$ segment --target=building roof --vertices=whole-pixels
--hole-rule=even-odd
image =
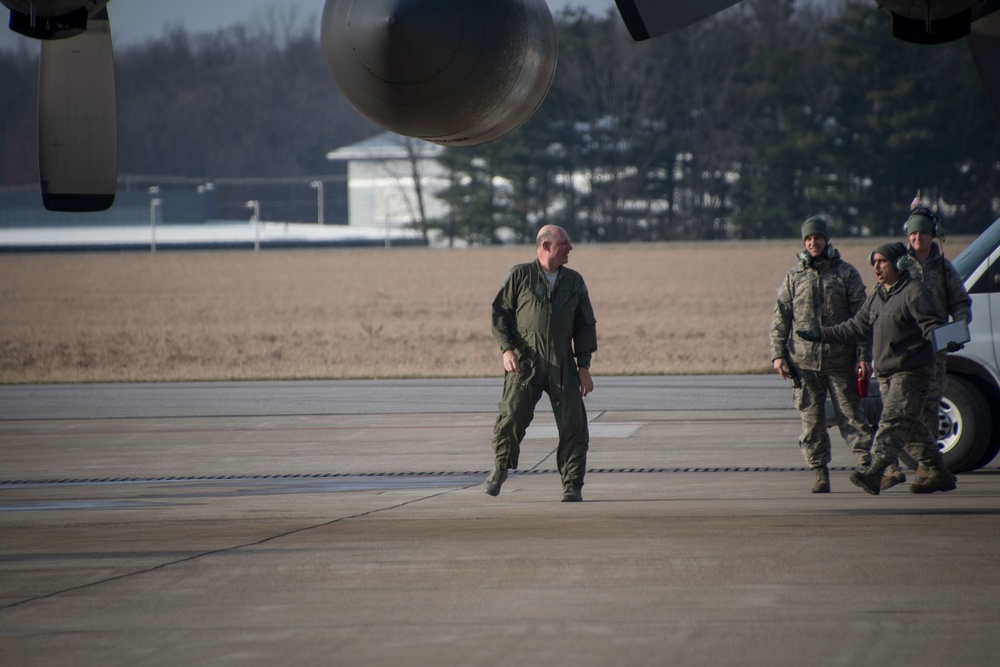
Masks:
[[[407,145],[411,146],[417,157],[428,159],[436,158],[444,150],[443,146],[412,137],[408,137],[390,132],[383,132],[356,143],[333,150],[326,154],[327,160],[371,160],[404,159],[408,157]]]

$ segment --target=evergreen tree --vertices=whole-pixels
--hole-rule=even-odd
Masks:
[[[926,201],[939,205],[946,220],[959,212],[981,223],[992,217],[991,206],[1000,181],[1000,126],[991,112],[963,41],[933,46],[908,44],[892,38],[888,23],[864,4],[853,0],[830,29],[831,75],[840,90],[836,114],[839,147],[837,171],[844,217],[856,227],[877,234],[898,235],[915,191],[921,188]],[[955,230],[977,231],[956,220]]]

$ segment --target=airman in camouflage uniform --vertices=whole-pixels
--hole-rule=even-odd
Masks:
[[[854,316],[865,301],[865,287],[859,272],[851,265],[841,259],[839,252],[830,244],[827,225],[822,218],[812,217],[803,224],[801,232],[806,250],[798,255],[798,264],[790,270],[779,289],[770,329],[770,347],[773,366],[784,379],[799,378],[793,393],[794,405],[801,413],[802,429],[799,444],[806,462],[817,473],[812,493],[826,493],[830,490],[828,465],[831,460],[831,448],[826,419],[825,402],[829,393],[835,412],[840,432],[862,467],[869,465],[872,439],[872,430],[865,417],[857,387],[858,368],[867,378],[870,373],[870,344],[806,342],[791,335],[795,329],[838,324]]]
[[[951,262],[944,257],[939,247],[933,240],[938,237],[939,224],[933,211],[919,206],[919,198],[913,202],[916,206],[904,226],[909,242],[906,260],[903,265],[912,278],[922,283],[930,292],[934,301],[945,316],[952,321],[965,320],[968,324],[972,321],[971,300],[960,277]],[[947,372],[947,349],[936,353],[934,376],[928,390],[927,399],[922,411],[923,419],[935,438],[939,437],[939,408],[943,395]],[[883,491],[907,480],[895,460],[886,471],[882,484]],[[924,476],[918,473],[918,479]]]
[[[589,445],[589,431],[583,398],[593,390],[593,381],[589,370],[592,354],[597,348],[596,323],[586,284],[580,274],[565,267],[572,245],[566,232],[560,226],[547,225],[539,231],[536,241],[537,258],[534,262],[517,265],[507,274],[493,304],[492,329],[503,355],[505,373],[504,388],[494,429],[493,444],[495,467],[483,485],[485,494],[497,496],[510,468],[517,469],[521,442],[543,391],[549,395],[558,430],[557,463],[563,486],[562,502],[580,502]]]
[[[911,278],[906,270],[899,270],[907,250],[902,243],[887,243],[878,247],[870,256],[878,285],[854,318],[838,325],[795,330],[796,336],[807,341],[838,342],[872,341],[874,365],[883,399],[883,408],[872,448],[872,458],[868,469],[851,472],[850,481],[872,495],[879,495],[884,471],[904,447],[929,472],[926,480],[911,485],[910,490],[915,493],[947,492],[957,488],[955,476],[948,471],[936,443],[921,414],[934,371],[933,331],[944,322],[944,316],[923,284]]]

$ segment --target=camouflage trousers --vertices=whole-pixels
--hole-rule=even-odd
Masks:
[[[932,438],[936,444],[940,436],[940,405],[943,397],[947,371],[947,353],[939,353],[936,358],[934,375],[929,384],[926,398],[921,411],[921,419],[930,432]],[[890,465],[890,470],[900,470],[898,459],[893,459]]]
[[[911,372],[899,372],[885,378],[879,378],[883,407],[872,449],[873,458],[894,461],[902,448],[927,469],[934,470],[942,467],[942,458],[934,436],[924,420],[924,408],[933,380],[932,376]]]
[[[857,387],[857,380],[852,371],[843,371],[831,373],[799,369],[801,387],[794,390],[794,405],[800,412],[802,423],[802,432],[799,442],[804,459],[811,469],[828,465],[831,460],[831,443],[827,427],[825,402],[828,394],[833,405],[840,433],[851,449],[860,466],[866,467],[869,463],[872,443],[872,429],[865,417]]]
[[[922,412],[922,418],[935,440],[939,439],[940,431],[940,418],[939,409],[943,397],[947,371],[947,353],[939,353],[936,359],[934,376],[928,388],[928,392]]]

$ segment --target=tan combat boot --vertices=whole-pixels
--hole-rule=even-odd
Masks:
[[[927,471],[927,475],[924,479],[918,475],[916,482],[910,485],[910,492],[927,494],[940,491],[945,492],[953,490],[958,486],[955,476],[946,469],[942,453],[936,450],[933,455],[920,462],[920,466]]]
[[[900,468],[891,465],[886,471],[881,481],[881,490],[884,491],[906,481],[907,478]]]
[[[829,493],[830,489],[829,472],[827,466],[823,466],[814,469],[816,474],[816,480],[811,490],[812,493]]]
[[[956,476],[944,469],[931,469],[928,476],[910,485],[910,491],[913,493],[927,494],[937,492],[945,492],[953,490],[957,488],[957,483]]]

